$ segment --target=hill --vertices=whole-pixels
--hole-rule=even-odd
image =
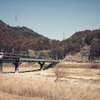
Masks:
[[[15,52],[18,52],[16,53],[26,51],[29,49],[38,50],[42,49],[41,50],[45,49],[49,49],[50,48],[48,44],[45,44],[50,42],[48,41],[51,40],[46,37],[43,37],[45,36],[39,34],[28,28],[23,26],[24,27],[18,27],[20,26],[14,27],[12,27],[6,24],[2,21],[0,19],[0,50],[3,50],[7,52],[12,52],[12,48]],[[41,43],[45,46],[44,47],[40,48],[39,47]],[[46,40],[47,42],[45,43]]]
[[[91,30],[93,31],[89,30],[81,31],[77,32],[74,34],[69,38],[63,41],[61,41],[61,43],[64,47],[64,48],[65,53],[63,53],[69,55],[69,54],[73,55],[79,52],[82,54],[80,55],[86,55],[95,57],[93,56],[98,57],[100,57],[100,29],[97,30]]]
[[[47,57],[50,57],[56,59],[62,59],[67,55],[71,55],[70,57],[74,56],[77,57],[74,55],[79,54],[77,55],[81,54],[81,56],[85,56],[89,58],[89,60],[91,56],[93,60],[95,56],[96,57],[100,57],[100,29],[94,30],[91,31],[91,30],[80,31],[75,33],[69,38],[65,40],[61,41],[57,40],[52,40],[44,36],[39,34],[28,28],[24,26],[22,27],[16,26],[18,27],[13,27],[8,25],[2,21],[0,19],[0,51],[12,52],[19,53],[27,53],[29,49],[38,52],[35,52],[35,55],[39,55]]]
[[[71,36],[71,37],[67,39],[57,43],[57,42],[56,40],[56,45],[54,49],[53,47],[52,53],[54,58],[62,59],[63,58],[67,55],[67,56],[69,55],[75,60],[76,58],[76,54],[78,55],[80,54],[81,59],[83,56],[88,59],[94,59],[96,57],[100,57],[100,29],[97,30],[91,30],[93,31],[89,30],[81,31],[77,32]],[[78,59],[80,57],[78,56],[77,56]],[[73,57],[74,55],[74,59]]]

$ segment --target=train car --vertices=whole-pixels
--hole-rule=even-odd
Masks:
[[[20,55],[11,53],[4,53],[4,54],[3,58],[6,59],[19,59],[20,57]]]
[[[11,53],[7,53],[6,51],[6,53],[0,52],[0,59],[19,59],[20,57],[20,55]]]
[[[33,58],[33,57],[28,56],[27,54],[14,54],[14,53],[0,52],[0,59],[19,59],[21,56],[22,58]],[[35,58],[35,57],[34,58]]]

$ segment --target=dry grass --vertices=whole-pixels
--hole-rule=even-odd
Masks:
[[[31,80],[27,80],[23,78],[17,77],[16,75],[10,76],[12,75],[1,75],[0,78],[0,100],[21,100],[21,99],[26,100],[26,99],[33,100],[31,99],[42,100],[99,100],[100,98],[100,94],[99,96],[100,91],[100,87],[95,87],[94,85],[94,87],[90,84],[91,85],[77,84],[69,84],[71,85],[62,84],[58,82],[45,81],[39,80],[41,81]],[[11,96],[7,99],[6,95],[7,96]],[[6,96],[2,96],[3,95],[4,95]],[[18,99],[19,97],[20,99]]]
[[[39,64],[37,63],[21,63],[23,64],[19,65],[19,72],[29,71],[34,70],[36,70],[40,68]],[[4,64],[3,67],[3,72],[6,73],[14,73],[15,71],[15,66],[12,64]]]
[[[88,64],[84,65],[82,64],[82,66],[84,66],[87,68],[76,68],[78,67],[72,68],[72,63],[70,64],[66,63],[68,64],[59,63],[61,64],[56,65],[56,69],[55,68],[49,69],[46,70],[41,72],[23,73],[8,73],[0,75],[0,100],[100,100],[100,78],[98,78],[99,76],[100,69],[88,69]],[[28,68],[28,65],[21,65],[20,68],[20,70],[29,70],[38,69],[39,67],[38,65],[34,67],[30,65]],[[55,78],[58,77],[61,81],[61,78],[65,78],[67,80],[63,82],[62,81],[56,82],[53,79]],[[4,67],[4,72],[9,69],[12,70],[13,67]],[[74,65],[77,66],[81,65],[81,64]],[[33,77],[39,78],[38,80]],[[48,76],[52,76],[52,77],[48,77]],[[60,69],[58,68],[57,67],[60,67]],[[71,66],[71,68],[68,67]],[[30,77],[31,75],[31,79]],[[50,79],[52,78],[52,80]],[[93,79],[94,78],[96,79]]]
[[[28,80],[26,81],[25,79],[21,79],[15,76],[11,77],[13,76],[7,77],[9,76],[3,76],[1,79],[0,90],[3,92],[5,92],[9,94],[27,97],[30,97],[35,98],[33,97],[37,98],[35,97],[41,98],[41,100],[42,100],[42,98],[46,100],[48,99],[49,100],[59,100],[63,99],[61,95],[61,97],[59,97],[59,93],[62,94],[60,93],[64,91],[60,90],[61,89],[57,87],[59,86],[54,83],[41,81],[28,81]]]
[[[7,93],[0,91],[0,100],[42,100],[41,98],[37,98],[37,97],[36,98],[32,98],[32,97],[24,97],[24,96],[19,96],[14,94],[9,94],[9,93]],[[44,99],[43,100],[44,100]]]
[[[61,80],[59,79],[68,75],[65,74],[67,74],[65,70],[62,68],[57,67],[53,69],[54,74],[56,78],[55,81],[56,82]]]

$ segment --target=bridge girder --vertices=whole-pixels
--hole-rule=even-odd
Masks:
[[[60,61],[56,60],[51,60],[43,59],[39,59],[25,58],[20,58],[18,59],[0,59],[0,73],[4,72],[3,71],[2,67],[3,63],[13,63],[15,67],[15,73],[18,72],[19,72],[19,65],[23,62],[38,62],[38,63],[40,66],[40,70],[44,70],[45,69],[44,66],[45,62],[58,63]]]

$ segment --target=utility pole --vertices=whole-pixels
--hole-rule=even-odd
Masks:
[[[17,21],[18,19],[16,13],[15,15],[15,27],[17,27]]]
[[[15,21],[17,21],[17,15],[15,15]]]
[[[65,40],[65,33],[63,31],[63,40]]]

